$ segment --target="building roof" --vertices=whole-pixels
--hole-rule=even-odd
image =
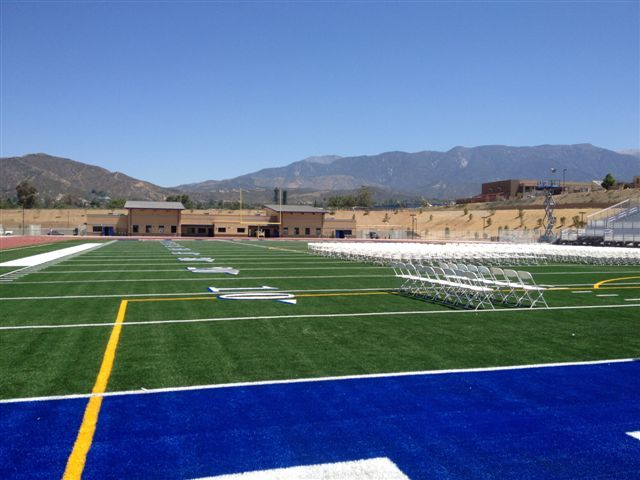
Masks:
[[[271,210],[278,212],[289,213],[327,213],[324,209],[306,205],[287,205],[269,204],[265,204],[264,207]]]
[[[185,208],[181,202],[175,202],[153,201],[127,201],[124,206],[124,208],[129,209],[153,209],[176,210],[184,210]]]

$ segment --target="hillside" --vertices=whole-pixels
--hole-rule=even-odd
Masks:
[[[273,188],[325,190],[351,190],[366,184],[391,192],[399,192],[431,198],[452,198],[468,196],[480,193],[480,183],[507,178],[546,179],[552,177],[551,168],[556,168],[555,179],[561,179],[562,170],[566,168],[566,179],[573,181],[589,181],[602,178],[609,171],[617,178],[629,180],[640,171],[640,158],[634,155],[623,154],[588,144],[574,145],[546,145],[531,147],[487,146],[469,148],[456,147],[446,152],[426,151],[413,153],[401,152],[389,152],[371,156],[333,157],[328,161],[318,161],[313,158],[302,160],[283,167],[265,169],[224,181],[208,181],[195,184],[181,185],[174,188],[187,192],[220,192],[235,189]]]
[[[175,194],[173,190],[160,187],[151,183],[133,178],[119,172],[112,172],[103,168],[64,158],[57,157],[41,153],[14,157],[0,158],[0,197],[12,197],[16,195],[15,186],[23,180],[29,180],[37,188],[40,198],[48,198],[55,199],[67,194],[73,195],[86,200],[96,196],[96,192],[103,192],[111,198],[117,198],[141,200],[163,200],[168,195]]]

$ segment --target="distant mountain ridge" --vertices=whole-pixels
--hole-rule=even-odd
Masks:
[[[257,204],[271,201],[274,188],[288,189],[290,203],[301,202],[310,203],[337,194],[345,194],[365,185],[372,187],[375,199],[403,198],[457,198],[475,195],[480,192],[480,184],[489,181],[512,178],[535,179],[560,179],[565,168],[567,181],[582,181],[601,180],[609,171],[618,180],[627,181],[640,173],[640,156],[620,153],[587,144],[572,145],[545,145],[530,147],[516,147],[496,145],[473,147],[456,147],[446,152],[426,151],[412,153],[396,151],[367,156],[344,157],[328,155],[307,158],[282,167],[268,168],[227,180],[212,180],[166,188],[116,172],[112,172],[100,167],[41,153],[14,157],[0,158],[0,194],[3,198],[15,197],[15,187],[22,180],[29,180],[37,187],[41,198],[57,198],[67,193],[87,200],[98,191],[110,197],[137,200],[163,200],[166,196],[186,193],[198,201],[238,201],[240,188],[245,192],[245,201]]]
[[[509,178],[538,179],[562,178],[562,170],[566,168],[566,179],[574,181],[589,181],[603,178],[609,171],[619,180],[630,180],[632,176],[640,173],[640,158],[634,155],[622,154],[588,144],[573,145],[545,145],[530,147],[515,147],[498,145],[474,147],[456,147],[446,152],[426,151],[411,153],[396,151],[370,156],[340,157],[321,162],[305,159],[283,167],[263,169],[253,173],[222,181],[214,180],[174,187],[181,191],[205,194],[236,189],[272,188],[330,190],[353,190],[364,184],[389,191],[434,198],[452,198],[480,193],[480,183]],[[556,168],[556,174],[551,173],[552,168]]]
[[[112,172],[100,167],[64,158],[52,156],[42,153],[38,153],[15,157],[0,158],[0,196],[5,197],[14,197],[16,193],[15,186],[23,180],[29,180],[37,189],[40,197],[55,199],[67,194],[76,196],[83,199],[88,199],[97,192],[102,192],[113,198],[117,198],[137,200],[163,200],[168,195],[179,193],[173,190],[157,186],[151,183],[133,178],[119,172]]]

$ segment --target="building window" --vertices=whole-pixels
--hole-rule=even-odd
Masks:
[[[159,225],[158,228],[158,232],[160,233],[164,233],[164,225]]]
[[[216,230],[220,233],[226,233],[226,227],[218,227],[218,230]]]
[[[321,228],[316,228],[316,236],[320,236],[321,234]]]
[[[237,229],[237,233],[244,233],[246,232],[246,228],[244,227],[238,227]]]
[[[294,227],[294,235],[299,235],[300,233],[300,229],[298,227]]]
[[[139,225],[133,225],[132,228],[132,232],[135,233],[139,233]]]
[[[288,227],[284,227],[283,229],[284,235],[288,235],[289,231]]]
[[[311,229],[308,227],[306,227],[305,230],[305,235],[310,235],[311,233]]]
[[[93,232],[96,233],[102,233],[102,226],[93,226],[92,229]]]
[[[173,234],[177,233],[177,227],[176,225],[172,225],[171,228],[171,233]]]
[[[146,225],[145,228],[145,232],[147,233],[151,233],[152,231],[152,225]]]

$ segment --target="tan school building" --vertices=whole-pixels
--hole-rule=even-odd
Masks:
[[[224,213],[209,211],[187,211],[180,202],[127,201],[124,207],[128,213],[87,214],[87,235],[109,236],[113,235],[124,236],[212,237],[258,237],[275,238],[279,237],[296,238],[336,237],[341,238],[351,236],[356,230],[355,220],[344,220],[326,219],[327,210],[305,205],[286,205],[266,204],[264,209],[247,213],[243,211]]]

